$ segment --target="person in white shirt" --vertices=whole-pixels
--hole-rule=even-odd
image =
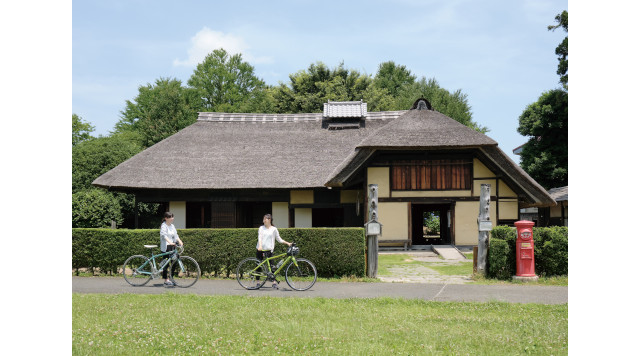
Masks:
[[[181,246],[183,246],[183,242],[181,240],[178,235],[175,227],[173,224],[174,214],[170,212],[165,212],[164,215],[163,221],[160,228],[161,250],[163,252],[169,252],[175,250],[177,242]],[[162,276],[165,280],[164,285],[167,286],[172,286],[176,285],[168,278],[168,269],[170,264],[167,264],[162,272]]]
[[[266,214],[263,218],[263,224],[265,225],[259,227],[258,234],[258,239],[256,257],[261,261],[266,258],[272,257],[275,244],[275,240],[281,243],[287,244],[289,247],[292,244],[286,241],[281,238],[278,231],[276,227],[272,225],[273,223],[271,214]],[[277,289],[277,284],[274,280],[273,287]]]

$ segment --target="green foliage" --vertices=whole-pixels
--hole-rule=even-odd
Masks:
[[[406,110],[411,107],[414,101],[421,97],[427,98],[435,110],[477,131],[484,133],[489,132],[488,128],[479,125],[472,120],[472,115],[471,108],[468,103],[467,94],[462,93],[460,89],[452,93],[441,87],[434,78],[427,80],[424,77],[412,84],[406,85],[399,89],[396,101],[396,110]]]
[[[357,101],[363,99],[363,94],[372,82],[370,76],[362,74],[355,70],[346,69],[343,63],[336,67],[331,69],[321,62],[310,65],[306,71],[302,70],[288,76],[291,82],[287,85],[283,83],[273,89],[273,94],[277,113],[322,112],[324,103],[328,101]]]
[[[250,112],[261,105],[261,101],[266,100],[263,91],[266,87],[264,81],[255,76],[254,69],[249,63],[242,61],[242,54],[237,54],[230,56],[223,48],[215,50],[206,57],[203,62],[199,63],[188,81],[188,85],[196,90],[201,101],[204,111],[227,112]]]
[[[507,242],[499,239],[491,239],[487,257],[487,275],[499,279],[509,279],[514,274],[513,269],[509,262],[509,257],[512,253]]]
[[[181,81],[176,79],[161,78],[155,81],[155,85],[149,84],[138,88],[138,96],[132,101],[126,100],[126,109],[121,112],[122,118],[115,126],[116,132],[134,132],[140,143],[144,147],[148,147],[172,135],[195,122],[201,108],[198,93],[193,89],[182,87]]]
[[[427,218],[424,219],[424,224],[429,230],[429,232],[436,234],[440,234],[440,221],[439,212],[438,215],[432,212],[430,212]]]
[[[534,249],[535,271],[538,276],[561,276],[568,275],[568,227],[549,227],[539,228],[533,227],[533,233]],[[516,274],[516,228],[505,226],[497,226],[491,230],[488,254],[488,263],[487,276],[492,278],[507,279]]]
[[[563,86],[566,91],[568,88],[568,35],[563,40],[557,47],[555,51],[559,61],[557,70],[557,74],[560,75],[560,82]],[[568,13],[566,10],[559,14],[555,16],[555,20],[557,24],[555,25],[548,26],[548,30],[552,31],[556,29],[561,27],[564,31],[568,33]]]
[[[529,140],[523,147],[521,155],[521,167],[535,180],[546,189],[568,185],[568,93],[563,90],[557,89],[543,93],[537,102],[529,105],[519,118],[518,132],[524,136],[530,136]]]
[[[82,118],[75,114],[72,114],[72,145],[74,146],[80,142],[88,140],[92,138],[91,134],[96,128],[88,122],[85,122]]]
[[[535,264],[536,271],[540,271],[540,275],[568,275],[568,227],[563,227],[555,226],[542,229],[534,229],[535,253],[536,257]]]
[[[390,61],[379,64],[378,71],[373,81],[373,86],[386,90],[392,97],[397,97],[401,88],[411,85],[415,82],[416,78],[404,65],[396,65],[393,61]]]
[[[311,260],[316,266],[319,277],[352,276],[361,277],[365,275],[365,240],[363,228],[309,229],[284,228],[279,230],[283,240],[294,242],[300,247],[301,257]],[[98,267],[102,271],[116,271],[129,256],[136,254],[148,255],[148,251],[143,248],[143,244],[159,244],[159,230],[93,229],[72,229],[73,268],[87,268]],[[210,273],[216,276],[228,276],[235,272],[238,263],[244,258],[254,256],[257,238],[257,229],[190,229],[178,230],[181,239],[185,244],[184,254],[193,257],[198,262],[203,273]],[[285,244],[277,244],[273,254],[285,253],[286,248]]]
[[[76,192],[85,189],[93,188],[91,184],[96,178],[110,170],[127,159],[141,151],[142,147],[121,135],[113,135],[108,137],[101,137],[79,143],[72,148],[72,192]]]
[[[101,189],[87,189],[72,194],[72,227],[89,228],[110,227],[112,220],[119,224],[123,222],[120,206],[118,201],[112,194]]]

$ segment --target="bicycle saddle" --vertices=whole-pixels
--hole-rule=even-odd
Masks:
[[[156,245],[144,245],[145,248],[155,248],[159,246]]]

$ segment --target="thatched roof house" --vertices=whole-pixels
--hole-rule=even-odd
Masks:
[[[144,201],[266,201],[283,203],[288,215],[289,225],[296,226],[298,222],[305,221],[312,226],[311,218],[297,219],[295,209],[320,209],[341,207],[345,204],[361,205],[366,185],[372,183],[374,167],[393,166],[398,159],[419,159],[425,162],[444,155],[465,156],[466,164],[473,165],[473,182],[489,178],[499,187],[510,190],[510,197],[520,206],[548,206],[556,204],[548,193],[500,150],[494,140],[430,108],[426,100],[418,100],[411,111],[367,112],[364,102],[330,102],[325,104],[323,113],[291,114],[258,114],[200,113],[197,122],[129,159],[95,180],[94,185],[112,190],[132,193]],[[439,201],[468,200],[478,193],[467,181],[466,193],[456,191],[450,195],[438,192]],[[362,218],[344,218],[361,227]],[[304,191],[312,191],[311,198],[298,199]],[[429,189],[418,189],[423,199],[427,199]],[[215,215],[216,205],[212,202],[210,214]]]

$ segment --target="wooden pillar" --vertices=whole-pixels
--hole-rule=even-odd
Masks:
[[[478,244],[478,254],[477,269],[480,274],[486,274],[486,269],[487,255],[489,244],[489,231],[481,231],[486,229],[480,229],[481,223],[490,221],[489,211],[490,207],[490,192],[491,184],[481,184],[481,189],[479,210],[478,223],[479,227]]]
[[[378,260],[378,235],[369,235],[371,236],[366,236],[367,240],[367,277],[373,278],[377,278]]]

